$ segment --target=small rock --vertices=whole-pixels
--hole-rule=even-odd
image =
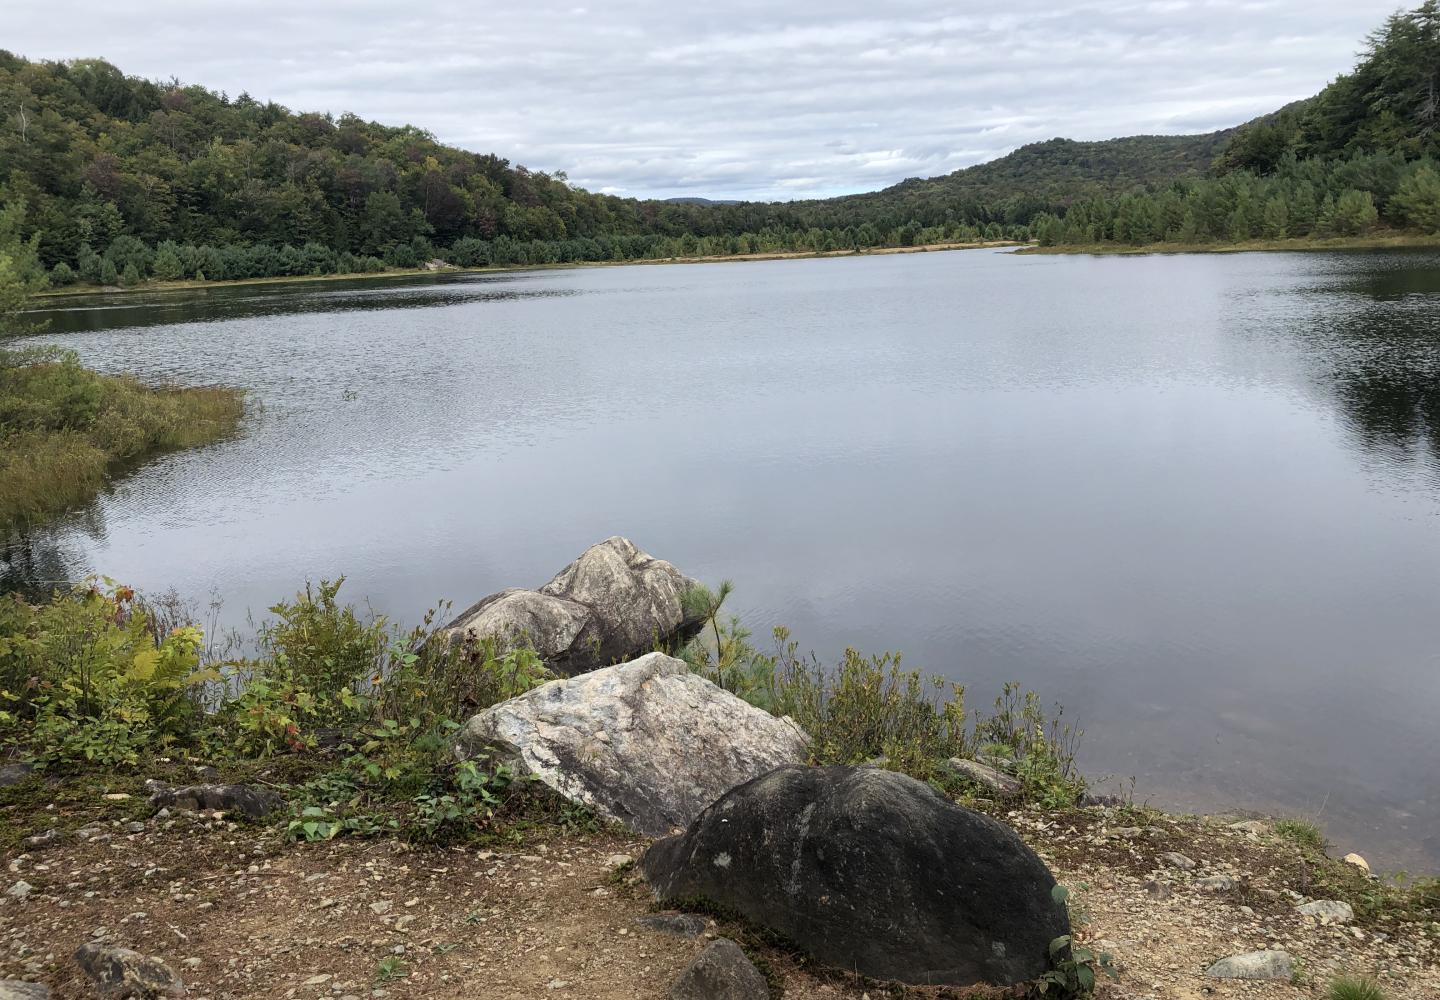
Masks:
[[[333,974],[318,974],[310,977],[304,981],[303,985],[308,986],[313,986],[322,985],[328,982],[333,978]]]
[[[9,787],[17,784],[26,779],[34,770],[34,765],[26,762],[14,762],[0,766],[0,787]]]
[[[186,989],[180,978],[162,961],[125,948],[107,946],[98,942],[91,942],[79,947],[74,956],[81,968],[96,984],[100,992],[106,996],[152,998],[163,996],[180,997],[186,996]]]
[[[1168,866],[1187,871],[1192,870],[1197,867],[1196,862],[1185,855],[1177,852],[1167,852],[1160,855],[1160,860]]]
[[[943,767],[954,775],[971,781],[999,794],[1007,796],[1018,795],[1022,789],[1021,783],[1016,779],[991,766],[972,760],[956,757],[952,757],[946,761]]]
[[[1293,976],[1294,968],[1291,956],[1283,950],[1263,950],[1227,957],[1215,963],[1205,972],[1207,977],[1221,979],[1274,980],[1289,981]]]
[[[1235,888],[1235,880],[1229,876],[1223,875],[1219,875],[1198,879],[1194,883],[1196,887],[1206,891],[1217,892],[1226,892]]]
[[[611,868],[615,868],[634,863],[631,855],[615,853],[606,857],[605,862],[606,867]]]
[[[28,847],[36,848],[48,846],[58,842],[63,839],[63,834],[57,829],[52,828],[41,833],[27,838],[26,843]]]
[[[547,989],[552,991],[565,990],[570,984],[566,981],[556,978],[558,979],[552,979],[547,985]]]
[[[187,968],[191,969],[195,969],[200,967],[202,963],[202,959],[198,957],[192,957],[184,960],[182,964]]]
[[[108,801],[128,801],[131,797],[129,793],[107,793],[102,797]]]
[[[1353,909],[1350,904],[1342,901],[1328,900],[1316,900],[1296,907],[1297,911],[1303,915],[1315,918],[1326,924],[1345,924],[1350,922],[1354,917]]]
[[[381,900],[369,904],[369,908],[377,915],[382,915],[388,912],[392,908],[392,903],[387,900]]]
[[[125,828],[128,833],[135,834],[143,832],[145,829],[145,823],[137,821],[133,821],[126,824]]]
[[[23,900],[33,892],[34,887],[24,880],[20,880],[15,883],[6,891],[6,895],[18,900]]]
[[[1351,853],[1346,855],[1343,860],[1347,863],[1357,867],[1369,874],[1372,870],[1365,858],[1357,853]]]
[[[31,983],[15,980],[0,980],[0,1000],[50,1000],[51,992],[47,986],[37,983]]]
[[[707,923],[705,918],[697,914],[655,914],[638,918],[635,922],[641,926],[658,932],[685,938],[695,938],[704,933]]]
[[[770,993],[765,979],[749,960],[739,946],[729,939],[719,938],[705,948],[682,973],[669,992],[670,1000],[769,1000]]]
[[[1109,838],[1128,839],[1134,839],[1139,837],[1144,833],[1141,827],[1122,827],[1110,830],[1107,835]]]
[[[1163,900],[1169,898],[1174,894],[1170,886],[1157,880],[1149,880],[1144,887],[1146,893],[1156,900]]]
[[[1237,831],[1257,836],[1269,832],[1269,825],[1263,821],[1257,820],[1249,820],[1229,824],[1228,828]]]

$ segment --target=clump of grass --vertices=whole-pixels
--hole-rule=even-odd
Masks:
[[[1386,1000],[1386,994],[1376,982],[1370,979],[1345,976],[1341,976],[1331,983],[1328,994],[1329,1000]]]
[[[73,354],[0,352],[0,525],[37,522],[89,501],[102,489],[109,474],[156,454],[210,443],[232,434],[243,416],[243,393],[227,387],[153,388],[127,377],[104,375],[82,367]]]
[[[1274,828],[1276,835],[1304,847],[1323,850],[1325,845],[1325,839],[1321,830],[1313,821],[1297,818],[1287,818],[1276,821]]]

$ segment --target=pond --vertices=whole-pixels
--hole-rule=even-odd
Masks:
[[[1247,808],[1316,817],[1338,846],[1411,871],[1440,869],[1440,362],[1440,254],[1407,252],[1094,257],[1032,256],[990,250],[789,261],[611,267],[268,286],[60,301],[41,340],[73,348],[87,364],[160,382],[237,384],[250,390],[250,412],[240,438],[150,463],[12,559],[11,583],[102,573],[143,589],[224,601],[219,620],[232,625],[318,578],[346,575],[344,594],[409,623],[441,598],[461,607],[502,586],[537,586],[592,542],[621,533],[697,578],[735,580],[734,610],[760,638],[779,623],[826,660],[845,649],[903,650],[906,662],[963,681],[977,706],[1017,679],[1084,725],[1083,765],[1155,804],[1183,809]]]

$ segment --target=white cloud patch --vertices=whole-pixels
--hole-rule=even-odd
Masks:
[[[386,0],[252,0],[148,0],[143,13],[106,0],[7,0],[3,46],[32,58],[106,57],[127,72],[197,83],[306,110],[351,111],[383,122],[424,126],[446,142],[568,175],[586,188],[636,196],[788,199],[871,190],[906,178],[944,173],[1056,135],[1088,140],[1134,134],[1203,131],[1232,125],[1314,92],[1352,64],[1361,39],[1393,10],[1394,0],[1089,0],[1066,6],[1038,0],[975,0],[962,15],[940,0],[770,2],[726,0],[698,8],[649,0],[617,0],[593,9],[555,0],[478,5],[444,0],[406,9]]]

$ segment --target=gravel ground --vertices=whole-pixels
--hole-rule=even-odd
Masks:
[[[163,958],[185,979],[192,997],[354,998],[658,998],[712,936],[738,938],[787,998],[882,996],[882,989],[808,968],[800,958],[760,942],[736,925],[710,923],[705,935],[691,940],[643,928],[635,921],[653,910],[649,896],[622,862],[643,852],[645,841],[625,836],[536,832],[514,847],[430,850],[384,840],[285,845],[272,830],[190,813],[148,819],[142,801],[99,798],[94,809],[52,808],[6,821],[32,821],[33,831],[63,830],[52,843],[7,850],[0,899],[0,977],[44,981],[60,999],[96,996],[70,956],[85,941],[102,940]],[[1319,998],[1335,971],[1375,976],[1393,1000],[1440,999],[1440,957],[1433,927],[1362,909],[1353,923],[1329,926],[1295,911],[1297,903],[1341,890],[1353,899],[1371,884],[1363,871],[1335,862],[1326,864],[1267,833],[1232,829],[1223,822],[1124,810],[1088,810],[1062,814],[996,811],[1041,853],[1071,890],[1078,935],[1087,945],[1113,954],[1120,978],[1101,987],[1101,996],[1117,998]],[[1283,948],[1297,960],[1294,983],[1208,980],[1203,973],[1218,958],[1263,948]],[[1193,869],[1161,856],[1183,853]]]

